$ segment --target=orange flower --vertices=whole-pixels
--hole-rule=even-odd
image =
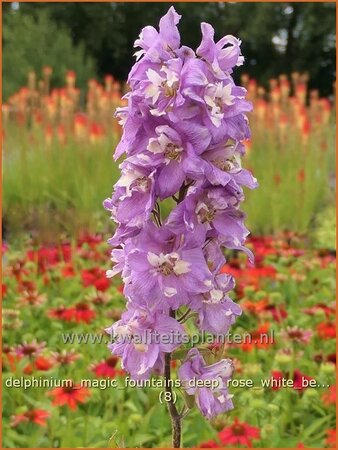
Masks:
[[[44,66],[42,70],[43,74],[48,77],[51,76],[51,75],[53,71],[52,67],[48,66]]]
[[[330,388],[323,394],[321,398],[323,402],[326,406],[332,405],[336,403],[336,385],[332,385],[334,386],[330,386]]]
[[[252,351],[254,348],[261,349],[265,349],[274,343],[273,337],[270,335],[269,330],[270,328],[268,323],[263,323],[255,330],[249,332],[250,336],[245,336],[244,341],[241,345],[242,350],[248,352]]]
[[[48,145],[50,145],[52,141],[53,135],[53,130],[51,126],[52,125],[47,125],[45,129],[45,140]]]
[[[47,411],[39,409],[32,409],[21,414],[13,415],[12,418],[11,425],[14,427],[18,426],[20,423],[25,422],[29,422],[34,423],[40,426],[46,426],[46,419],[51,415]]]
[[[263,299],[259,301],[254,302],[250,300],[245,299],[240,303],[243,310],[255,315],[259,315],[261,312],[265,311],[268,304],[268,300],[267,299]]]
[[[330,429],[326,430],[327,437],[326,440],[326,444],[330,446],[330,448],[336,448],[336,430],[334,429]]]
[[[49,359],[43,356],[38,356],[35,360],[34,364],[37,370],[43,371],[47,371],[51,368],[53,367],[53,362]]]
[[[60,406],[67,405],[70,409],[75,410],[78,403],[85,403],[87,399],[90,395],[90,391],[86,388],[79,386],[81,385],[76,385],[72,384],[71,386],[59,387],[52,390],[47,394],[53,397],[53,404]]]

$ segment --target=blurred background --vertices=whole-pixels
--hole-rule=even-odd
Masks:
[[[19,376],[74,380],[74,388],[4,388],[3,447],[85,447],[169,447],[170,426],[166,408],[158,402],[159,389],[97,389],[75,388],[80,379],[114,379],[123,384],[124,375],[118,359],[109,355],[105,341],[64,341],[63,333],[88,333],[103,338],[103,329],[119,318],[124,307],[121,280],[106,280],[105,271],[110,265],[107,238],[113,227],[102,204],[120,173],[111,156],[122,132],[113,115],[115,108],[124,104],[123,95],[128,89],[125,80],[134,60],[133,44],[143,26],[157,24],[171,3],[36,3],[12,2],[3,4],[3,219],[3,352],[4,380]],[[196,49],[201,39],[200,24],[203,20],[214,25],[217,39],[229,33],[241,39],[245,64],[234,72],[236,82],[246,87],[255,108],[249,116],[253,137],[245,143],[247,154],[242,162],[259,180],[260,188],[246,194],[244,205],[252,235],[248,244],[256,254],[256,267],[249,266],[242,254],[230,253],[225,271],[233,274],[238,282],[232,297],[239,302],[244,312],[232,332],[249,332],[254,339],[271,331],[277,339],[263,344],[218,347],[217,351],[235,361],[236,378],[293,378],[295,389],[233,390],[235,410],[208,423],[196,412],[189,414],[184,425],[184,445],[188,447],[255,446],[263,448],[335,446],[335,227],[335,105],[336,3],[281,2],[259,3],[176,3],[175,8],[183,16],[179,26],[183,43]],[[320,389],[304,389],[300,383],[301,378],[319,380]]]
[[[13,3],[3,4],[3,43],[4,193],[3,216],[5,236],[25,230],[44,239],[55,239],[54,230],[70,233],[85,229],[104,231],[108,223],[100,204],[109,193],[117,174],[111,156],[120,131],[112,116],[114,109],[123,102],[120,97],[126,89],[124,82],[133,63],[133,43],[144,25],[155,25],[170,5],[165,3],[155,3],[148,8],[138,3],[38,3]],[[246,87],[255,106],[250,118],[254,137],[247,145],[248,155],[246,163],[260,180],[261,189],[248,195],[247,209],[251,229],[256,234],[286,230],[306,233],[316,225],[316,215],[334,202],[333,184],[334,132],[333,126],[335,63],[335,3],[280,3],[257,4],[225,3],[178,4],[177,9],[184,17],[180,25],[182,41],[196,48],[200,39],[200,21],[212,22],[218,39],[224,34],[233,34],[241,39],[246,62],[235,74],[235,79]]]

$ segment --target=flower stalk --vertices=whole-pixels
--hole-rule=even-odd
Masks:
[[[179,413],[176,406],[174,397],[171,385],[171,353],[165,353],[165,370],[164,368],[165,375],[165,391],[167,395],[168,400],[167,401],[168,410],[171,418],[172,428],[172,444],[173,448],[181,448],[181,423],[182,417]],[[169,313],[172,318],[175,318],[175,311],[171,310]]]

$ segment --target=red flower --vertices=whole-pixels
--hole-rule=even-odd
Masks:
[[[89,323],[94,319],[96,315],[95,311],[94,311],[85,303],[80,302],[73,307],[64,310],[62,317],[64,320],[78,323],[82,322]]]
[[[304,387],[304,383],[305,379],[307,381],[313,380],[313,378],[304,374],[303,374],[297,369],[295,369],[294,374],[293,380],[294,382],[293,388],[298,390],[301,391],[305,389],[307,387]]]
[[[82,387],[79,385],[70,385],[72,386],[61,387],[55,388],[47,394],[53,397],[53,404],[60,406],[67,405],[70,409],[75,410],[78,403],[85,403],[87,399],[90,395],[90,391],[86,388]]]
[[[336,330],[334,322],[321,322],[321,323],[317,325],[317,331],[320,338],[325,339],[334,339],[336,336]]]
[[[20,303],[25,306],[25,305],[34,306],[38,306],[45,302],[47,298],[45,294],[39,294],[39,292],[34,290],[26,290],[28,291],[23,291],[22,295],[18,298],[19,303]]]
[[[75,276],[75,272],[73,267],[72,264],[66,264],[61,270],[62,276],[66,278]]]
[[[252,286],[257,289],[259,288],[262,279],[266,278],[270,278],[274,279],[276,275],[276,269],[271,266],[259,267],[255,267],[241,268],[233,267],[229,264],[225,264],[221,270],[222,273],[228,273],[234,276],[237,282],[236,286],[236,290],[238,295],[242,296],[244,288],[248,286]]]
[[[330,386],[328,390],[323,394],[321,398],[323,402],[326,406],[332,405],[336,403],[336,385],[332,385],[334,386]]]
[[[36,369],[42,371],[47,371],[53,367],[53,362],[45,357],[41,356],[40,356],[36,358],[34,364]]]
[[[96,279],[95,285],[96,289],[100,291],[105,291],[110,287],[110,283],[109,279],[105,278],[101,278],[97,280]]]
[[[18,291],[21,292],[31,292],[36,291],[36,285],[33,281],[29,280],[22,280],[19,285],[18,287]]]
[[[103,242],[103,240],[102,235],[97,235],[83,234],[78,240],[78,246],[80,247],[84,244],[88,244],[90,248],[95,248],[97,244],[99,244]]]
[[[70,79],[72,80],[76,78],[76,74],[75,71],[71,70],[68,70],[66,74],[66,79]]]
[[[327,355],[326,359],[328,363],[329,362],[335,364],[336,364],[336,353],[332,353],[328,355]]]
[[[301,373],[298,369],[295,369],[293,376],[293,384],[292,388],[299,391],[302,391],[308,387],[307,385],[306,387],[304,381],[308,381],[313,380],[313,378]],[[272,371],[272,376],[273,380],[277,380],[280,381],[280,386],[276,386],[275,383],[272,387],[272,390],[278,390],[283,386],[282,381],[283,383],[283,379],[286,380],[291,379],[289,378],[289,374],[288,372],[284,374],[283,372],[279,371]]]
[[[33,409],[31,410],[21,414],[13,415],[12,418],[11,425],[14,427],[18,426],[20,423],[25,422],[29,422],[34,423],[40,426],[46,426],[46,419],[51,415],[47,411],[39,409]]]
[[[5,297],[5,296],[7,292],[7,286],[4,284],[2,284],[2,298]]]
[[[330,446],[330,448],[336,448],[336,430],[334,429],[330,429],[326,430],[327,437],[326,440],[326,444]]]
[[[5,353],[3,360],[3,365],[4,367],[8,367],[10,371],[15,372],[17,369],[17,364],[22,358],[22,357],[18,355],[13,353],[12,351],[7,351],[9,352]]]
[[[259,439],[260,437],[260,433],[259,429],[248,424],[244,422],[239,422],[238,418],[234,418],[234,423],[230,426],[225,428],[220,432],[218,434],[222,444],[227,445],[241,445],[247,447],[252,447],[252,440]]]
[[[250,336],[244,335],[244,341],[241,345],[242,350],[250,353],[254,348],[261,349],[265,349],[274,343],[273,337],[269,334],[269,324],[265,323],[249,333]]]
[[[96,287],[96,289],[100,291],[104,291],[108,289],[110,285],[110,281],[106,276],[105,271],[97,267],[87,270],[83,270],[81,276],[84,287],[87,287],[92,285]]]
[[[111,356],[105,360],[93,366],[92,367],[92,371],[94,372],[97,377],[108,378],[114,378],[122,373],[122,371],[118,369],[116,369],[116,365],[117,365],[119,359],[115,356]]]
[[[327,355],[323,355],[322,351],[321,353],[315,354],[313,358],[313,359],[315,362],[320,364],[321,363],[324,361],[334,364],[336,364],[336,355],[337,354],[333,353]]]
[[[200,444],[199,448],[219,448],[219,446],[214,440],[210,440]]]
[[[80,356],[80,355],[76,353],[73,349],[69,351],[68,351],[64,349],[60,352],[52,352],[52,358],[54,363],[56,364],[60,364],[61,366],[65,366],[72,363],[77,360]]]
[[[271,304],[269,304],[268,299],[265,298],[261,300],[255,301],[244,299],[240,303],[243,310],[248,312],[256,316],[272,316],[273,320],[279,323],[288,316],[287,312],[283,306],[278,306]]]
[[[31,374],[35,371],[33,370],[47,371],[51,368],[53,367],[53,362],[50,360],[42,356],[40,356],[26,366],[22,371],[26,374]]]
[[[69,320],[65,318],[65,313],[67,310],[62,304],[61,306],[49,310],[47,314],[50,318],[52,318],[60,320]]]
[[[330,316],[335,314],[335,308],[331,307],[324,303],[319,303],[309,308],[307,308],[303,310],[306,314],[313,315],[318,311],[320,311],[320,310],[324,312],[327,318]]]
[[[304,169],[300,169],[297,176],[299,182],[302,183],[304,182],[305,178],[305,173]]]
[[[53,266],[62,261],[66,262],[70,262],[71,258],[71,246],[68,244],[63,244],[58,247],[56,246],[46,247],[42,247],[37,250],[29,250],[27,253],[27,257],[28,259],[37,263],[40,270],[42,272],[46,271],[49,267]]]
[[[25,267],[25,261],[21,259],[18,259],[12,263],[9,267],[8,270],[8,274],[13,276],[17,281],[20,284],[22,280],[22,276],[24,275],[28,275],[28,271]]]
[[[326,268],[329,264],[334,263],[335,263],[336,259],[335,256],[331,255],[326,255],[322,257],[321,258],[321,266],[322,268]],[[321,256],[320,254],[319,256]]]
[[[265,311],[270,312],[274,321],[278,323],[279,323],[288,316],[288,314],[284,307],[282,305],[278,306],[277,306],[270,304],[266,306]]]
[[[32,357],[37,355],[40,354],[46,345],[46,343],[44,342],[39,343],[35,340],[34,340],[30,343],[24,342],[15,348],[15,350],[18,356],[27,357]]]

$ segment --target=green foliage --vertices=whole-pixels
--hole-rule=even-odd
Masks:
[[[40,259],[37,253],[31,262],[27,257],[27,251],[38,250],[27,244],[15,250],[10,246],[5,255],[4,280],[3,343],[6,350],[3,355],[3,448],[170,448],[170,421],[166,405],[159,402],[159,395],[163,388],[137,388],[126,385],[124,373],[113,377],[118,387],[113,386],[93,372],[92,367],[111,356],[107,347],[108,336],[103,333],[103,328],[119,318],[125,302],[119,289],[119,279],[104,292],[106,303],[92,300],[103,298],[93,285],[85,287],[82,281],[83,270],[94,268],[102,271],[101,277],[105,277],[104,270],[109,267],[108,246],[103,242],[83,244],[73,241],[70,248],[71,259],[57,261],[55,255],[61,247],[40,248]],[[321,399],[335,381],[335,365],[327,362],[328,355],[335,354],[335,341],[329,336],[320,336],[317,327],[328,322],[334,327],[334,309],[330,307],[334,299],[335,281],[335,260],[324,263],[315,252],[306,250],[302,256],[293,256],[293,249],[289,248],[283,253],[269,249],[269,256],[261,262],[260,273],[243,268],[237,282],[246,286],[244,297],[237,291],[230,295],[244,306],[243,302],[258,306],[259,313],[252,308],[247,308],[234,325],[231,336],[255,331],[263,321],[268,324],[275,340],[264,348],[252,346],[251,351],[244,351],[238,341],[225,348],[225,357],[234,359],[236,369],[233,380],[253,382],[256,389],[234,384],[229,386],[235,409],[208,422],[194,408],[183,421],[183,448],[196,448],[203,442],[217,438],[217,432],[232,424],[235,417],[259,429],[261,438],[252,442],[258,448],[294,448],[301,442],[307,447],[322,448],[326,439],[326,430],[335,426],[335,404],[327,404]],[[91,380],[90,397],[73,411],[67,406],[54,406],[49,393],[60,380],[70,380],[79,383],[83,380]],[[35,340],[47,343],[41,355],[50,362],[54,352],[75,351],[80,357],[71,363],[62,365],[54,362],[48,370],[34,369],[35,355],[30,353],[21,359],[10,358],[9,347],[13,351],[24,342],[30,343]],[[290,381],[295,368],[317,381],[317,386],[301,391],[286,387],[276,390],[262,386],[262,381],[270,379],[272,371],[281,370]],[[97,315],[89,323],[63,320],[50,316],[50,311],[61,307],[70,308],[79,302]],[[45,428],[31,422],[22,422],[16,427],[11,426],[11,417],[34,408],[50,412]],[[308,343],[284,337],[285,329],[296,326],[314,332]],[[5,381],[12,379],[20,382],[22,376],[24,380],[46,380],[51,386],[9,387]],[[38,293],[45,296],[41,304],[26,302],[28,282],[32,284]],[[272,308],[262,310],[262,300],[275,308],[282,307],[288,312],[281,322],[272,319]],[[175,388],[178,407],[183,405],[182,390]],[[276,276],[267,276],[263,273],[270,265],[276,269]],[[315,314],[304,314],[306,308],[315,308]],[[329,318],[322,309],[318,304],[328,307]],[[24,370],[29,365],[34,368],[31,374]],[[195,326],[191,318],[184,326]],[[257,288],[264,299],[257,299]],[[66,336],[73,338],[73,342],[66,342]]]
[[[248,228],[255,234],[277,233],[281,231],[291,231],[301,233],[307,233],[313,226],[316,214],[320,213],[323,206],[330,202],[330,187],[328,182],[334,168],[331,164],[334,153],[334,130],[327,129],[328,146],[326,150],[320,149],[317,139],[310,139],[307,144],[302,144],[300,137],[295,133],[288,133],[288,141],[286,145],[279,141],[277,136],[267,128],[262,132],[255,131],[252,148],[243,161],[243,166],[252,169],[255,176],[259,182],[259,188],[253,191],[247,191],[243,208],[248,216]]]
[[[288,2],[244,3],[239,2],[187,3],[175,3],[175,8],[183,16],[180,26],[182,41],[187,45],[195,47],[200,43],[200,22],[209,22],[214,26],[217,39],[229,33],[238,36],[242,41],[242,47],[246,60],[245,66],[236,72],[246,71],[262,84],[267,84],[269,78],[294,71],[306,71],[310,74],[311,86],[319,89],[323,95],[332,95],[332,84],[335,78],[335,3]],[[84,42],[87,51],[96,61],[100,74],[111,73],[124,81],[133,63],[133,43],[142,28],[147,25],[157,26],[160,18],[172,4],[156,2],[148,8],[141,3],[77,3],[73,2],[67,3],[40,3],[38,7],[47,10],[58,24],[67,27],[71,32],[75,43]],[[36,4],[22,3],[20,9],[30,14],[36,14]]]
[[[63,84],[67,70],[74,70],[77,75],[77,86],[84,87],[87,79],[95,74],[95,67],[93,59],[86,54],[84,45],[80,43],[75,46],[72,42],[70,33],[66,28],[56,25],[54,21],[50,19],[46,11],[37,11],[34,16],[17,11],[8,10],[4,15],[3,28],[3,95],[5,99],[27,83],[27,74],[31,69],[40,74],[43,66],[50,66],[54,68],[52,79],[53,85],[58,86]]]
[[[3,186],[3,213],[5,229],[11,236],[26,230],[43,240],[55,242],[55,237],[59,232],[75,235],[84,230],[93,231],[106,229],[109,224],[108,215],[102,205],[103,200],[111,194],[112,182],[118,178],[118,168],[112,161],[112,154],[114,147],[114,139],[106,137],[101,143],[92,144],[76,142],[70,139],[66,144],[62,145],[55,140],[48,146],[40,132],[31,132],[22,128],[15,131],[9,130],[4,147],[5,152]]]
[[[325,249],[336,250],[336,211],[335,207],[331,206],[326,208],[318,215],[316,223],[316,228],[314,234],[314,242],[316,248]]]

